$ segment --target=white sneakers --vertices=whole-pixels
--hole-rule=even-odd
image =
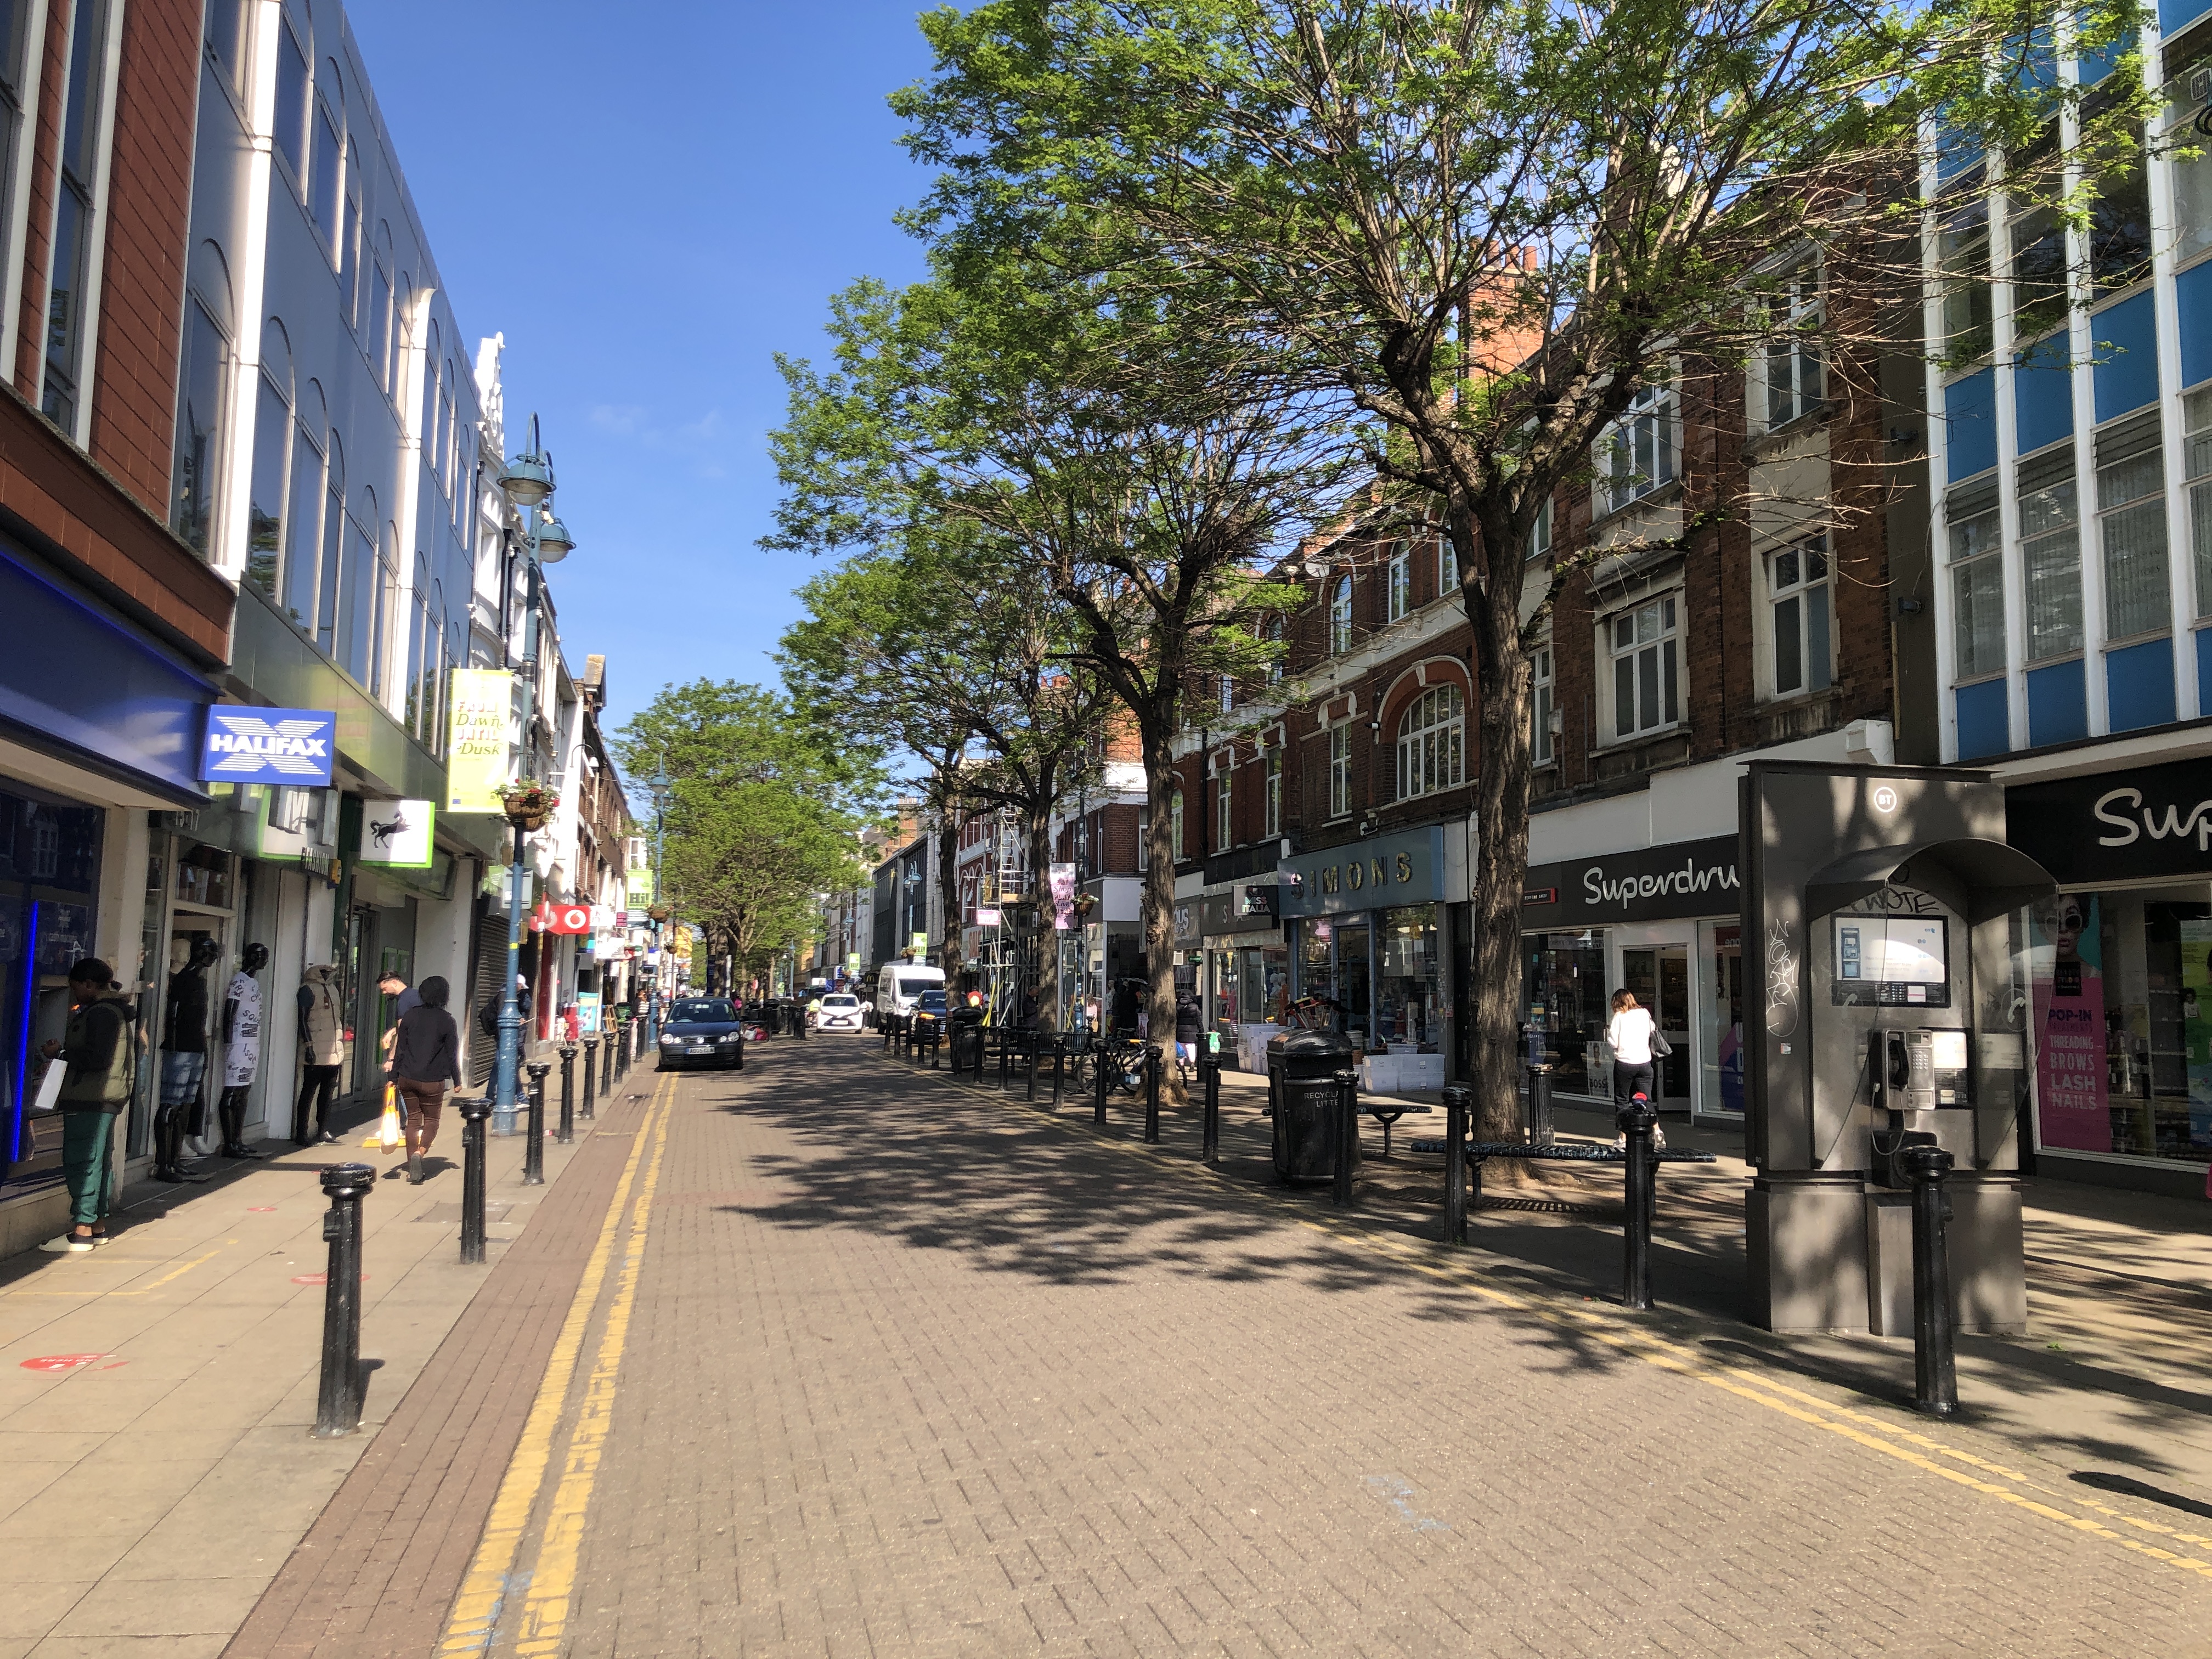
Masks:
[[[96,1243],[102,1241],[93,1238],[80,1238],[72,1232],[65,1233],[40,1245],[40,1249],[46,1253],[89,1253],[95,1248]]]

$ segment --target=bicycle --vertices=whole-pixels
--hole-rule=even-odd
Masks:
[[[1101,1036],[1091,1044],[1087,1053],[1079,1058],[1081,1086],[1095,1091],[1102,1068],[1105,1073],[1109,1091],[1139,1096],[1144,1091],[1145,1045],[1131,1037],[1118,1034]]]

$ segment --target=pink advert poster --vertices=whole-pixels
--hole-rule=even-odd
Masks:
[[[2049,1148],[2102,1152],[2112,1151],[2098,902],[2092,895],[2060,894],[2033,907],[2032,946],[2033,1010],[2035,1021],[2037,1101],[2042,1144]]]

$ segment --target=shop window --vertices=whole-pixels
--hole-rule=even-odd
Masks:
[[[1428,689],[1415,699],[1401,721],[1397,743],[1397,799],[1411,799],[1459,787],[1465,781],[1464,700],[1459,687],[1449,684]]]
[[[2212,1157],[2212,1114],[2202,1104],[2212,1077],[2202,1057],[2212,1050],[2212,891],[2201,881],[2119,891],[2061,893],[2014,917],[2012,945],[2028,979],[2038,1146],[2039,1150],[2165,1159],[2202,1166]]]
[[[1757,325],[1770,335],[1757,360],[1760,396],[1757,405],[1762,430],[1772,430],[1807,415],[1820,404],[1825,392],[1820,340],[1823,318],[1820,278],[1817,262],[1807,260],[1781,276],[1763,307]]]
[[[1679,398],[1673,385],[1646,386],[1635,394],[1625,413],[1605,431],[1595,446],[1594,459],[1605,513],[1616,512],[1645,495],[1669,486],[1675,479],[1680,442]]]
[[[1680,718],[1676,599],[1671,595],[1607,618],[1604,631],[1613,665],[1613,731],[1616,738],[1627,738],[1673,726]]]
[[[1408,544],[1401,539],[1393,544],[1387,568],[1388,585],[1388,622],[1395,623],[1407,617],[1413,608],[1410,552]]]
[[[1960,683],[2003,672],[2006,651],[2001,526],[1994,483],[1963,494],[1947,506],[1946,549],[1949,565],[1954,613],[1954,678]]]
[[[1352,580],[1349,574],[1339,578],[1333,592],[1329,613],[1330,649],[1333,654],[1341,654],[1350,652],[1352,643]]]
[[[1263,761],[1264,789],[1264,836],[1273,838],[1281,835],[1282,754],[1281,750],[1269,750]]]
[[[1330,731],[1328,781],[1330,817],[1348,816],[1351,805],[1350,726],[1340,724]]]
[[[1767,555],[1775,696],[1784,696],[1827,690],[1833,681],[1829,557],[1825,537],[1816,537],[1796,545],[1777,550]]]
[[[2154,417],[2099,436],[2097,461],[2098,532],[2103,564],[2106,639],[2118,641],[2168,629],[2172,621],[2162,458],[2158,421]]]
[[[1555,759],[1555,738],[1552,728],[1554,703],[1553,659],[1552,647],[1547,643],[1538,647],[1532,654],[1531,753],[1534,764],[1540,766],[1551,763]]]
[[[1435,907],[1425,906],[1391,908],[1382,913],[1376,988],[1375,1039],[1394,1049],[1426,1054],[1439,1054],[1443,1029]]]
[[[2021,463],[2018,476],[2022,572],[2026,613],[2025,656],[2031,664],[2046,662],[2081,651],[2083,629],[2078,507],[2073,453],[2069,445]]]
[[[1603,929],[1525,935],[1522,941],[1522,1020],[1527,1034],[1528,1060],[1553,1066],[1554,1091],[1566,1094],[1611,1096],[1605,1036],[1607,1018],[1607,935]]]

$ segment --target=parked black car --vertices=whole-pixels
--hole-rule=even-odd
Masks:
[[[698,1067],[742,1069],[744,1062],[745,1029],[729,1001],[719,999],[677,999],[672,1006],[659,1036],[657,1070]]]

